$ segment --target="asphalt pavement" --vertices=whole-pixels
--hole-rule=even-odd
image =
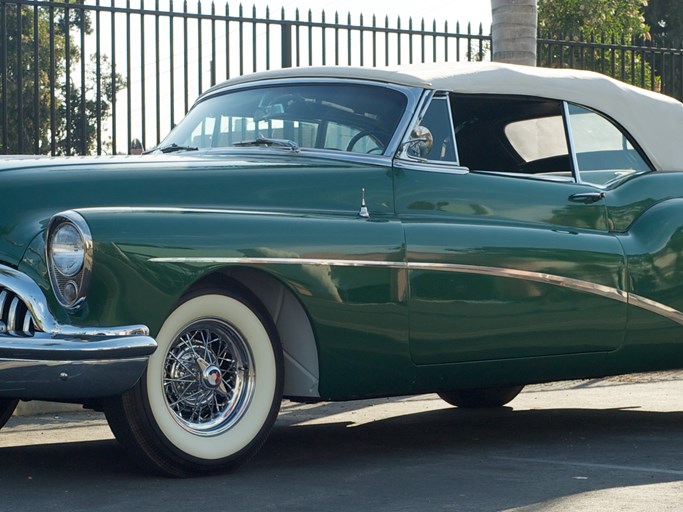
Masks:
[[[670,372],[609,379],[530,386],[505,409],[478,411],[453,409],[435,395],[330,404],[301,405],[285,402],[273,432],[260,453],[249,463],[233,473],[181,480],[158,477],[142,472],[128,459],[113,438],[102,415],[90,412],[73,412],[12,418],[0,433],[0,512],[29,511],[197,511],[202,509],[252,511],[527,511],[683,511],[683,372]]]

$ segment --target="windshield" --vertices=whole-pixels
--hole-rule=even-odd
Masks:
[[[299,84],[242,89],[210,97],[195,106],[159,147],[168,147],[173,145],[203,149],[250,145],[243,143],[254,142],[254,148],[267,140],[292,141],[300,148],[311,148],[382,154],[392,137],[407,105],[407,97],[399,91],[379,86],[356,84]]]

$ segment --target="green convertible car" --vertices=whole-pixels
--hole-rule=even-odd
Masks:
[[[233,467],[247,460],[264,443],[284,397],[296,401],[341,400],[435,392],[451,404],[464,407],[501,406],[513,399],[525,384],[683,367],[683,125],[683,103],[591,73],[481,63],[406,67],[400,69],[320,68],[278,70],[230,80],[207,91],[161,145],[142,156],[110,158],[10,158],[0,161],[0,426],[10,416],[18,400],[42,399],[78,403],[104,412],[115,435],[138,462],[169,475],[185,475]]]

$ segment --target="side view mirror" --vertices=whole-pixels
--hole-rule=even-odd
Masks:
[[[408,156],[416,158],[425,158],[431,151],[433,144],[433,136],[431,132],[427,127],[418,124],[412,131],[409,139],[402,144],[402,151],[406,152]]]

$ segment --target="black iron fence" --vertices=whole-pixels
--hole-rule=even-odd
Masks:
[[[588,36],[578,36],[558,34],[542,34],[538,40],[538,65],[546,67],[559,67],[591,70],[603,73],[634,85],[666,94],[683,101],[683,42],[676,48],[659,47],[656,41],[622,37],[618,38],[592,35]]]
[[[327,65],[385,66],[418,63],[490,59],[490,35],[484,34],[483,27],[465,27],[445,21],[410,20],[320,13],[249,8],[229,3],[160,0],[88,0],[84,2],[40,0],[0,0],[0,154],[104,154],[132,152],[135,138],[145,147],[155,146],[188,109],[194,99],[209,86],[233,76],[277,67]],[[549,36],[539,39],[539,65],[596,69],[645,87],[683,98],[683,49],[661,49],[650,43],[643,45],[635,41],[567,40]]]

